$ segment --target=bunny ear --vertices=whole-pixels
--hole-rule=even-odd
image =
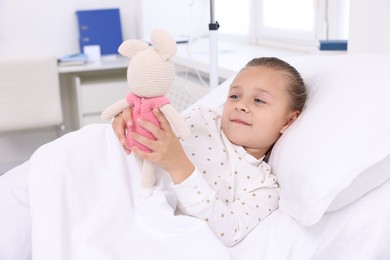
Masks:
[[[127,40],[125,41],[119,46],[118,51],[121,55],[131,58],[132,57],[139,52],[149,47],[149,45],[145,42],[139,40],[131,39],[132,40]]]
[[[176,53],[177,49],[176,41],[174,39],[170,34],[165,31],[160,29],[155,29],[152,33],[151,43],[156,50],[161,56],[164,60],[168,60],[171,57]]]

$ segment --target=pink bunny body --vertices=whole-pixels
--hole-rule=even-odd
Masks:
[[[129,131],[135,132],[149,138],[154,139],[156,138],[152,134],[141,127],[137,124],[137,120],[140,118],[144,119],[152,123],[157,126],[161,126],[153,113],[153,108],[158,108],[166,104],[170,104],[170,100],[165,96],[149,98],[140,97],[131,92],[127,97],[127,101],[130,107],[132,107],[132,112],[133,124]],[[126,140],[128,147],[136,146],[143,151],[150,152],[152,151],[143,145],[137,142],[129,135],[127,135],[127,140]]]

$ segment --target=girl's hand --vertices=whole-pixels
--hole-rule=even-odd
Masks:
[[[137,123],[142,127],[153,134],[157,140],[153,140],[135,133],[131,133],[132,137],[137,141],[152,150],[152,152],[144,152],[133,146],[132,151],[141,158],[146,159],[158,165],[170,174],[173,182],[176,184],[180,183],[192,174],[195,168],[191,161],[187,157],[180,142],[174,133],[169,122],[159,109],[155,109],[153,112],[159,121],[161,128],[147,121],[140,119]]]
[[[133,123],[132,118],[132,111],[130,107],[125,109],[122,112],[116,116],[115,117],[112,123],[112,125],[113,129],[119,140],[122,145],[123,149],[125,150],[126,154],[130,154],[131,153],[131,149],[130,148],[126,146],[126,142],[127,130],[132,124]]]

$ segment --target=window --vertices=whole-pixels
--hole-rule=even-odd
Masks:
[[[328,0],[327,3],[328,3],[327,7],[328,11],[327,19],[327,35],[325,35],[326,39],[344,39],[344,40],[348,39],[349,29],[349,6],[350,0]]]
[[[312,0],[261,0],[259,6],[258,5],[257,20],[259,27],[256,33],[256,38],[258,42],[266,41],[277,42],[283,41],[290,44],[294,43],[303,44],[311,44],[315,39],[315,12]]]
[[[222,37],[228,36],[247,40],[259,44],[305,49],[311,48],[317,44],[318,40],[333,39],[348,39],[349,0],[245,0],[241,1],[233,0],[215,0],[215,15],[216,19],[221,25],[219,32]]]
[[[217,22],[221,25],[218,31],[222,34],[231,35],[235,35],[241,37],[249,37],[251,25],[250,26],[251,17],[250,12],[251,0],[239,0],[241,1],[233,0],[215,0],[215,16]]]
[[[312,0],[301,0],[297,1],[285,0],[263,0],[260,12],[260,16],[263,22],[263,27],[270,28],[291,30],[293,31],[302,32],[304,31],[309,32],[313,31],[314,27],[314,9],[312,4]]]

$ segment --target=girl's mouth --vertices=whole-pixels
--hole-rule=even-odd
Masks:
[[[251,124],[246,123],[246,122],[239,119],[235,119],[231,120],[231,122],[236,124],[248,126]]]

